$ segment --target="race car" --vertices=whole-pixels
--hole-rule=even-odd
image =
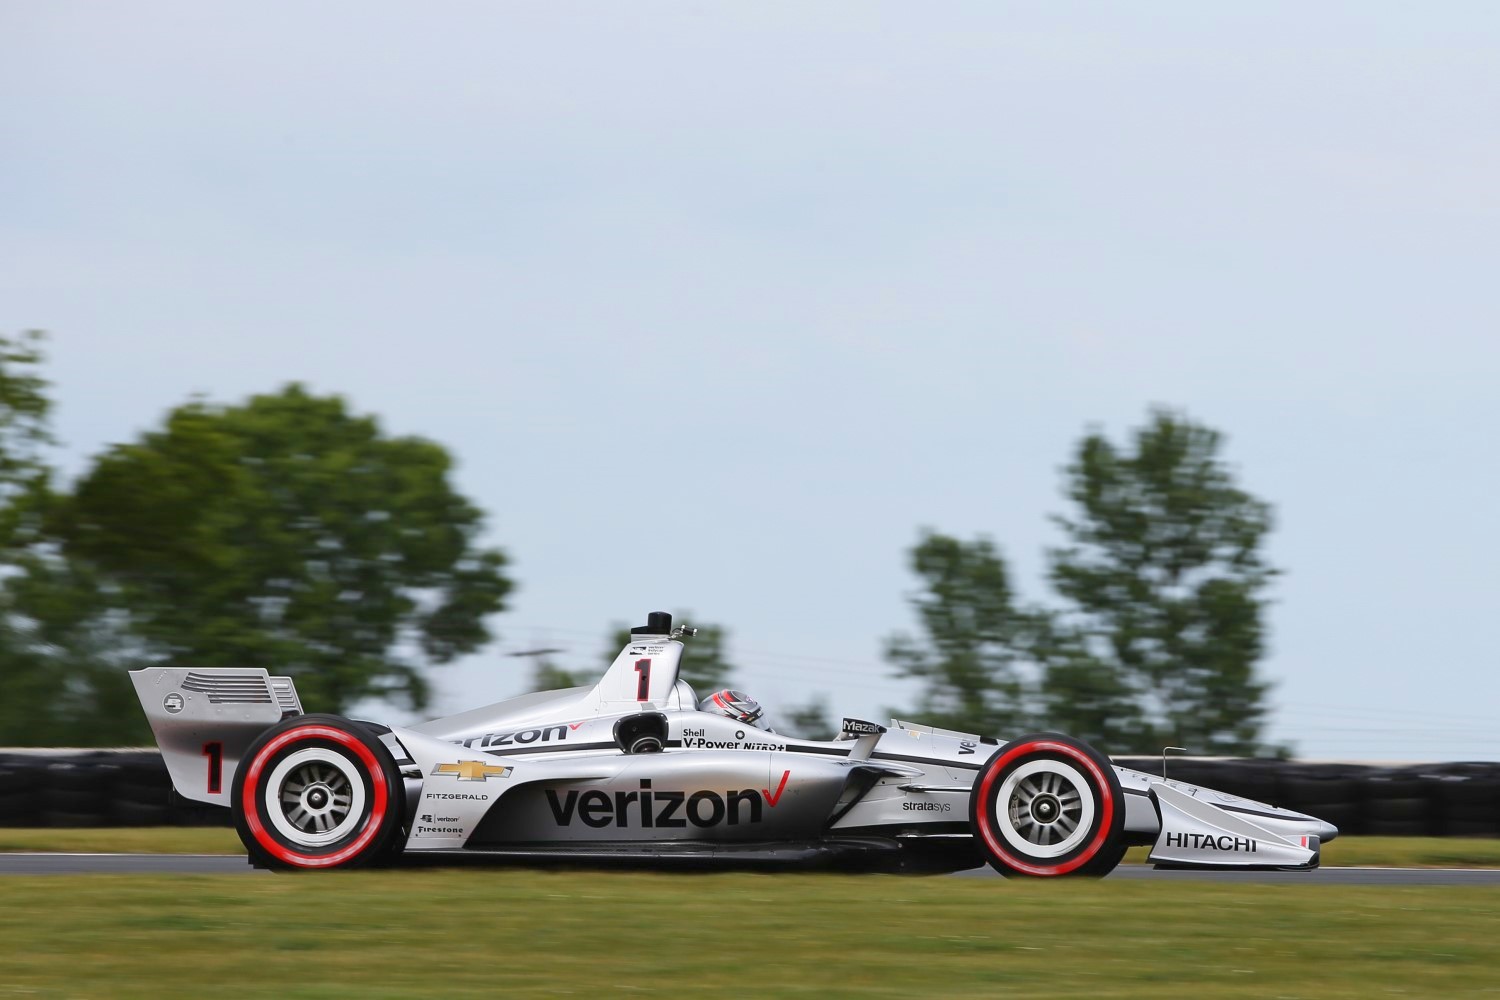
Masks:
[[[894,721],[888,726],[846,717],[836,740],[805,740],[762,729],[759,705],[738,691],[718,691],[702,700],[677,676],[690,630],[654,611],[595,685],[529,694],[418,725],[388,726],[323,714],[304,714],[292,679],[259,669],[155,667],[131,672],[177,793],[189,799],[229,808],[252,865],[280,869],[324,869],[390,863],[403,856],[481,855],[541,862],[822,866],[856,870],[951,872],[989,864],[1005,876],[1102,876],[1114,869],[1129,846],[1151,844],[1150,862],[1182,868],[1315,868],[1336,827],[1307,815],[1110,764],[1109,758],[1081,741],[1055,733],[1032,733],[1008,741]]]

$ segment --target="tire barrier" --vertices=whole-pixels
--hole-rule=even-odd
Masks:
[[[1166,771],[1170,780],[1207,787],[1307,813],[1332,822],[1346,835],[1500,837],[1500,762],[1434,763],[1398,767],[1247,759],[1169,757]],[[185,826],[231,826],[229,810],[182,799],[173,790],[159,752],[152,750],[0,751],[0,828],[27,827]],[[1115,757],[1113,763],[1160,775],[1161,757]]]
[[[1303,812],[1334,823],[1344,835],[1500,837],[1500,762],[1440,763],[1390,767],[1354,764],[1240,759],[1167,758],[1167,777]],[[1161,757],[1116,757],[1116,764],[1160,775]]]
[[[207,826],[230,826],[229,810],[185,800],[175,794],[160,754],[155,751],[66,751],[34,752],[0,752],[0,828],[28,827]]]

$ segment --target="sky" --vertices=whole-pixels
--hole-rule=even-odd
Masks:
[[[75,475],[104,447],[136,437],[194,394],[227,403],[298,380],[379,416],[388,433],[430,436],[457,456],[457,485],[482,508],[519,584],[490,649],[435,673],[438,713],[523,691],[529,648],[558,647],[565,667],[599,664],[608,630],[657,609],[687,609],[727,627],[739,685],[775,709],[825,694],[834,713],[870,718],[915,696],[880,657],[886,636],[915,629],[906,554],[923,527],[999,544],[1027,601],[1052,601],[1043,573],[1070,448],[1091,428],[1121,437],[1159,403],[1220,429],[1241,484],[1275,506],[1270,647],[1261,671],[1274,684],[1272,736],[1309,758],[1372,760],[1500,759],[1500,664],[1491,635],[1497,598],[1500,260],[1500,7],[1488,3],[1154,4],[662,3],[26,3],[0,1],[0,333],[47,329],[61,468]]]

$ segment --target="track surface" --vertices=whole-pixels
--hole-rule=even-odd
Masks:
[[[1132,879],[1258,883],[1361,885],[1461,885],[1500,886],[1500,869],[1440,869],[1324,868],[1311,872],[1252,871],[1248,872],[1208,871],[1159,871],[1144,865],[1122,865],[1109,878]],[[263,874],[251,868],[242,856],[205,855],[39,854],[0,854],[0,875],[85,874]],[[988,869],[976,869],[959,877],[1000,877]]]

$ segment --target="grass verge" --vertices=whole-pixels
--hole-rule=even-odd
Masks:
[[[1500,868],[1500,838],[1343,837],[1323,847],[1321,863],[1326,866],[1345,866],[1463,868]],[[1126,863],[1145,863],[1150,848],[1131,848],[1125,859]]]
[[[51,997],[241,996],[386,998],[424,996],[772,995],[790,997],[1155,997],[1358,997],[1399,992],[1427,996],[1500,988],[1492,944],[1500,935],[1495,889],[1011,881],[798,875],[677,875],[466,869],[277,876],[124,876],[7,878],[0,881],[0,994]]]
[[[144,828],[37,829],[0,829],[0,852],[146,853],[151,854],[243,854],[244,850],[235,831],[229,828],[198,828],[154,827]]]

